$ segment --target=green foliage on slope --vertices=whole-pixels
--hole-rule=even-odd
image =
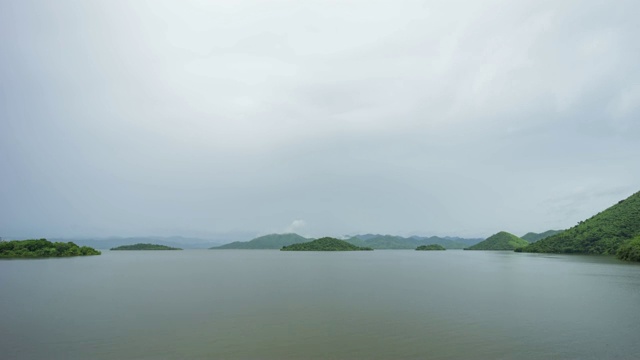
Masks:
[[[629,261],[633,261],[640,262],[640,236],[639,236],[627,241],[621,245],[616,254],[619,259]]]
[[[529,242],[529,243],[533,243],[543,239],[557,234],[562,232],[564,230],[549,230],[542,233],[538,233],[530,232],[521,237],[523,239]]]
[[[110,250],[182,250],[182,249],[163,245],[153,244],[141,243],[137,243],[139,244],[129,245],[125,245],[113,248]]]
[[[59,257],[85,256],[94,255],[100,255],[101,252],[86,246],[80,247],[72,242],[57,242],[53,243],[45,239],[31,239],[19,241],[6,241],[0,242],[0,258],[36,258]]]
[[[416,250],[424,251],[441,250],[446,250],[444,247],[438,244],[431,244],[429,245],[422,245],[417,247]]]
[[[525,252],[556,253],[611,254],[616,254],[618,250],[625,241],[640,235],[640,191],[590,218],[563,232],[541,240],[522,249]]]
[[[282,247],[281,251],[349,251],[374,250],[370,248],[356,246],[352,244],[345,241],[329,237],[324,237],[310,242],[294,244],[287,246]]]
[[[514,250],[521,247],[525,246],[529,244],[527,241],[520,238],[512,234],[507,232],[502,231],[491,236],[485,240],[475,245],[465,249],[466,250]]]
[[[279,249],[285,246],[298,243],[308,242],[310,240],[295,233],[289,233],[287,234],[272,234],[259,237],[247,242],[234,242],[217,247],[213,247],[210,249]]]

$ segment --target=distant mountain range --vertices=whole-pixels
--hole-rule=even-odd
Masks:
[[[616,204],[567,230],[549,230],[542,233],[527,233],[521,238],[506,232],[497,233],[486,239],[476,238],[444,237],[433,236],[429,237],[417,236],[404,237],[400,236],[373,234],[354,235],[344,240],[356,246],[377,249],[414,249],[423,245],[438,244],[448,249],[495,250],[513,250],[529,252],[601,254],[615,254],[625,244],[625,259],[636,258],[635,252],[640,253],[640,240],[633,242],[632,238],[640,239],[640,191]],[[81,246],[87,246],[99,249],[108,249],[120,246],[141,243],[150,243],[188,249],[203,249],[207,248],[224,249],[280,249],[284,246],[308,242],[315,239],[306,238],[297,234],[290,233],[265,235],[246,242],[238,241],[227,243],[219,237],[214,240],[176,236],[168,237],[149,236],[141,237],[79,238],[53,238],[52,241],[67,242],[71,241]]]
[[[479,242],[484,239],[469,239],[450,237],[445,238],[441,237],[424,237],[414,236],[406,238],[399,236],[371,234],[357,235],[344,240],[354,245],[361,247],[369,247],[375,249],[414,249],[421,245],[439,244],[448,249],[461,249]],[[297,234],[271,234],[256,238],[247,242],[235,242],[211,248],[214,249],[277,249],[294,244],[307,242],[313,239],[303,237]]]
[[[618,250],[623,244],[627,244],[632,238],[640,236],[640,191],[621,201],[616,204],[584,221],[580,221],[576,226],[557,234],[538,241],[523,248],[522,252],[563,253],[606,254],[616,254]]]
[[[382,241],[390,241],[389,237],[393,237],[398,241],[402,242],[401,238],[407,240],[407,243],[415,241],[422,242],[428,242],[429,244],[436,243],[442,244],[447,243],[451,245],[447,248],[454,249],[458,248],[461,249],[467,246],[471,246],[485,239],[483,238],[466,238],[446,236],[442,237],[434,236],[429,237],[416,235],[408,237],[395,236],[391,235],[373,234],[367,233],[369,234],[358,234],[347,238],[350,239],[354,239],[354,238],[366,241],[366,242],[371,241],[375,242]],[[462,246],[463,243],[466,246]],[[401,247],[405,249],[405,246]]]
[[[71,241],[81,246],[87,246],[99,249],[109,249],[121,246],[130,245],[141,243],[150,243],[172,247],[176,247],[186,249],[206,249],[215,245],[219,245],[224,242],[219,240],[215,241],[205,239],[176,236],[167,237],[151,236],[147,236],[145,237],[119,237],[78,239],[74,238],[73,239],[61,238],[52,239],[52,241],[68,242]]]
[[[306,238],[294,233],[288,233],[284,234],[272,234],[258,237],[248,242],[242,242],[238,241],[220,246],[210,248],[212,249],[280,249],[284,246],[287,246],[295,244],[309,242],[311,239]]]
[[[416,249],[416,247],[423,245],[438,244],[448,249],[461,249],[477,243],[484,240],[480,238],[474,239],[468,239],[448,237],[439,237],[435,236],[427,237],[413,236],[409,237],[405,237],[389,235],[382,235],[367,234],[363,235],[357,235],[345,240],[357,246],[368,247],[375,249]]]
[[[527,241],[512,234],[504,231],[501,231],[491,236],[485,240],[477,244],[466,249],[467,250],[513,250],[529,245]]]

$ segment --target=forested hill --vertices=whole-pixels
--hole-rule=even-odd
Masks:
[[[45,239],[31,239],[25,240],[4,241],[0,242],[0,258],[36,258],[59,257],[85,256],[94,255],[100,255],[101,252],[86,246],[80,247],[72,242],[51,242]]]
[[[607,254],[615,254],[623,243],[640,234],[640,191],[621,201],[616,204],[569,229],[563,232],[541,240],[522,249],[525,252],[562,253]]]
[[[529,243],[533,243],[543,239],[557,234],[562,232],[564,230],[549,230],[542,233],[538,233],[530,232],[520,237],[523,239],[529,242]]]
[[[508,232],[503,231],[498,233],[491,236],[485,240],[477,244],[464,250],[513,250],[530,244],[526,241]]]
[[[294,244],[287,246],[282,247],[281,251],[351,251],[374,250],[370,248],[356,246],[346,241],[328,237],[318,239],[309,242]]]
[[[288,233],[286,234],[272,234],[259,237],[247,242],[241,242],[237,241],[217,247],[213,247],[210,249],[280,249],[284,246],[300,243],[307,242],[311,240],[294,233]]]

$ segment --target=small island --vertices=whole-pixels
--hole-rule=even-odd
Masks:
[[[529,242],[510,233],[502,231],[491,236],[485,240],[477,244],[463,250],[515,250],[516,252],[520,251],[516,250],[525,246],[529,245]]]
[[[155,244],[137,243],[139,244],[129,245],[125,245],[109,249],[112,250],[181,250],[183,249],[161,245]]]
[[[16,240],[12,241],[4,241],[0,242],[0,258],[39,258],[62,257],[87,256],[96,255],[100,255],[101,252],[90,247],[86,246],[79,247],[78,245],[72,242],[57,242],[53,243],[43,238],[43,239]]]
[[[369,251],[374,249],[367,247],[360,247],[352,244],[345,241],[329,237],[324,237],[319,239],[308,242],[289,245],[290,246],[283,246],[280,251]]]
[[[432,244],[428,245],[422,245],[417,247],[416,250],[423,251],[432,251],[436,250],[438,251],[442,250],[446,250],[444,247],[438,244]]]

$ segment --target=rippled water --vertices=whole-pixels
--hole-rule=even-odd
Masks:
[[[358,359],[384,358],[457,359],[629,359],[640,357],[640,266],[605,257],[518,254],[513,252],[449,251],[434,252],[386,251],[333,253],[215,250],[187,250],[183,251],[105,252],[100,257],[0,261],[0,346],[2,358],[153,359],[161,358]]]

